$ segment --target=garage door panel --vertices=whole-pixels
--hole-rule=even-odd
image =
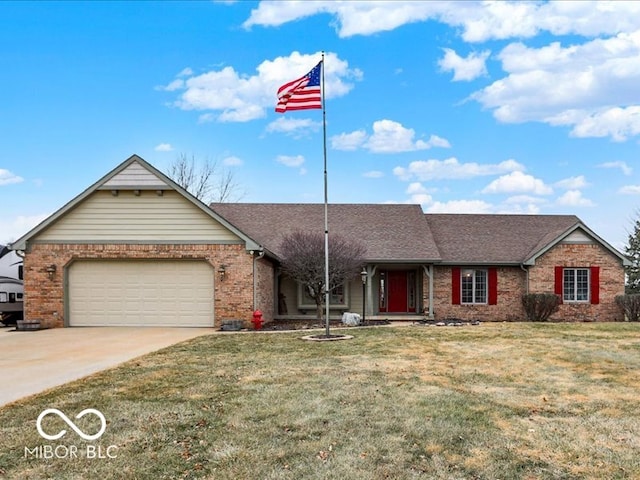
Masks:
[[[207,263],[202,261],[167,260],[147,261],[112,261],[82,260],[70,265],[68,282],[69,322],[72,326],[138,325],[159,326],[213,326],[214,321],[213,302],[214,269]]]

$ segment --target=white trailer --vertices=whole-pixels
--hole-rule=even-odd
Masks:
[[[16,252],[11,250],[6,246],[0,245],[0,321],[5,324],[11,324],[23,318],[23,259]]]

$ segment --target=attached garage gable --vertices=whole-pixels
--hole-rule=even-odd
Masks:
[[[78,260],[70,265],[68,271],[68,322],[70,326],[157,326],[212,327],[214,323],[214,268],[205,261],[185,260]]]

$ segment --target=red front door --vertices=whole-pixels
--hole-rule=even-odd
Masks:
[[[387,271],[388,281],[388,312],[399,313],[404,313],[408,311],[407,298],[407,271]]]

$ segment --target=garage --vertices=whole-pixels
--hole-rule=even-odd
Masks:
[[[212,327],[214,323],[214,268],[205,261],[189,260],[77,260],[68,267],[67,316],[69,326],[151,326]]]

